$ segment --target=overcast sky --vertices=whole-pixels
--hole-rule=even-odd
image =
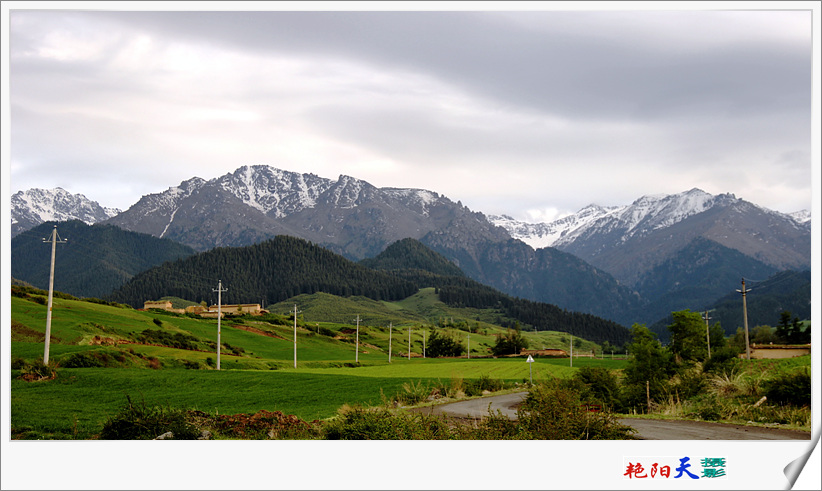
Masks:
[[[9,38],[11,138],[10,191],[60,187],[112,207],[126,209],[145,194],[160,192],[196,175],[211,180],[244,165],[262,164],[334,179],[345,173],[380,187],[427,188],[487,214],[505,213],[528,221],[549,221],[591,203],[620,206],[648,194],[671,194],[698,187],[712,194],[727,193],[785,213],[811,208],[811,11],[680,11],[218,12],[139,12],[80,10],[11,10]],[[450,8],[470,9],[468,2]],[[96,2],[86,8],[106,8]]]

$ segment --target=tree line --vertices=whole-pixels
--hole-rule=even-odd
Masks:
[[[568,332],[596,343],[608,342],[617,345],[622,345],[630,340],[630,332],[624,327],[614,322],[589,314],[571,312],[554,305],[512,297],[486,286],[477,283],[470,286],[454,284],[441,286],[437,290],[440,300],[451,306],[478,308],[496,308],[504,315],[535,327],[539,330],[548,330]]]

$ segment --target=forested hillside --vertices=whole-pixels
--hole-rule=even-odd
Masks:
[[[616,345],[621,345],[630,340],[630,332],[623,326],[593,315],[567,311],[551,304],[531,301],[513,297],[461,275],[448,275],[456,267],[443,256],[429,249],[417,240],[407,239],[392,244],[383,253],[372,259],[361,261],[361,264],[367,264],[386,269],[398,277],[413,282],[418,288],[435,287],[440,300],[449,306],[483,309],[497,309],[502,316],[518,320],[521,324],[532,326],[539,330],[565,331],[598,343],[606,341]]]
[[[56,225],[60,238],[68,240],[56,246],[54,289],[79,297],[103,297],[122,285],[138,273],[154,266],[194,254],[194,249],[167,239],[160,239],[150,235],[123,230],[115,226],[99,224],[90,225],[78,220],[64,222],[46,222],[30,230],[21,233],[11,240],[11,275],[38,288],[48,289],[51,254],[51,244],[42,242],[44,238],[48,238]]]
[[[430,249],[417,240],[406,238],[391,244],[382,252],[377,257],[361,260],[360,264],[373,269],[386,270],[420,270],[439,275],[465,277],[463,271],[456,265],[440,254]]]
[[[221,295],[224,303],[261,303],[265,305],[306,293],[323,292],[341,296],[361,295],[378,300],[398,300],[414,294],[418,289],[410,282],[382,272],[369,269],[304,240],[286,236],[279,236],[273,239],[247,247],[218,248],[148,270],[138,275],[109,296],[110,300],[141,307],[144,301],[167,296],[174,296],[197,302],[202,301],[216,304],[218,280],[227,291]]]

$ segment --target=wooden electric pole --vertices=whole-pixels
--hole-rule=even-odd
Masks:
[[[221,293],[228,290],[222,288],[221,281],[222,280],[218,280],[218,290],[211,290],[218,293],[218,318],[217,325],[217,370],[221,369],[220,361],[221,343]]]
[[[750,290],[745,288],[745,282],[743,277],[741,282],[742,286],[742,290],[736,290],[742,294],[743,306],[743,323],[745,331],[746,355],[746,359],[750,361],[750,351],[749,334],[747,314],[746,295]]]
[[[359,326],[360,318],[358,314],[355,320],[356,322],[356,334],[355,355],[355,362],[358,363],[358,354],[359,350],[358,346],[359,342]]]
[[[56,243],[66,243],[68,239],[60,240],[57,230],[57,225],[54,225],[54,228],[48,239],[43,238],[43,243],[52,243],[49,286],[47,308],[47,315],[45,341],[43,363],[48,366],[49,357],[50,341],[51,326],[53,303],[53,289],[55,262],[56,248]]]
[[[296,303],[294,305],[294,368],[297,368],[297,316],[298,312]]]
[[[706,333],[707,351],[707,355],[709,359],[711,357],[710,346],[709,320],[710,319],[711,319],[708,314],[709,311],[705,310],[703,319],[704,318],[706,325]]]

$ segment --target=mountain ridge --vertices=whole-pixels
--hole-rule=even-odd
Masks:
[[[680,261],[706,254],[726,258],[737,257],[714,244],[750,257],[751,261],[732,260],[758,271],[760,263],[776,269],[801,269],[810,264],[810,218],[808,214],[784,215],[726,194],[714,196],[696,188],[673,195],[646,195],[629,205],[610,207],[591,205],[541,231],[541,241],[553,240],[555,247],[534,247],[525,242],[522,233],[512,229],[514,219],[489,217],[430,190],[391,187],[381,188],[343,173],[336,180],[278,169],[267,165],[242,166],[214,179],[191,178],[162,192],[144,196],[129,209],[100,222],[182,243],[202,252],[218,247],[242,247],[285,235],[302,238],[354,261],[374,257],[399,240],[416,239],[460,268],[467,276],[511,295],[597,315],[626,324],[652,321],[642,306],[677,291],[708,292]],[[686,285],[663,285],[649,277],[664,266],[665,276],[688,278]],[[714,299],[694,296],[695,309]],[[650,292],[643,285],[656,284],[660,291]],[[693,242],[700,237],[710,242]]]

